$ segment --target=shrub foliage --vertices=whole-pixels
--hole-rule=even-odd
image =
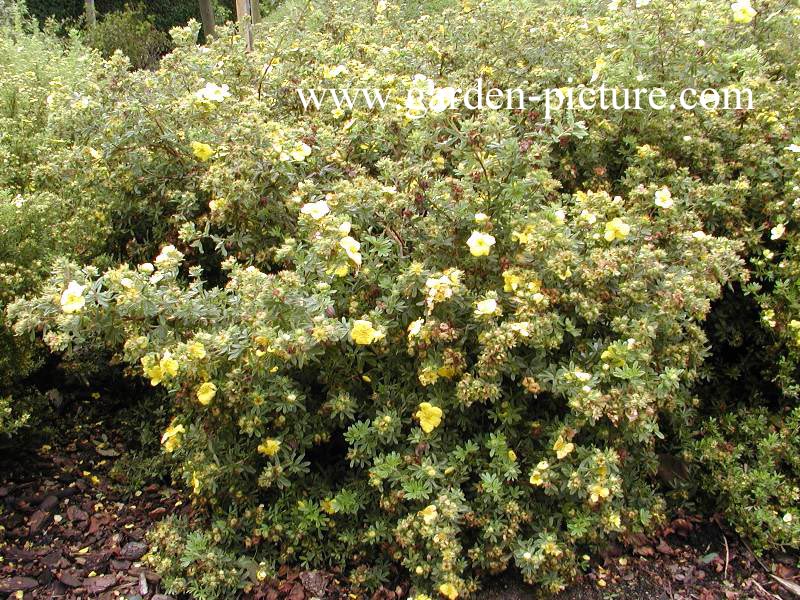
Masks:
[[[656,479],[660,452],[682,444],[685,458],[699,458],[706,492],[735,495],[743,480],[730,479],[732,460],[763,456],[768,448],[743,439],[741,452],[720,457],[718,440],[737,425],[706,420],[696,384],[708,375],[705,320],[726,286],[735,282],[757,302],[764,351],[781,358],[776,380],[786,398],[795,397],[798,342],[795,214],[798,204],[796,56],[791,55],[797,8],[764,1],[752,22],[739,24],[725,2],[613,2],[608,8],[573,4],[465,3],[408,21],[395,5],[352,0],[303,7],[257,34],[255,51],[245,54],[235,30],[224,29],[211,46],[196,47],[197,24],[174,32],[176,48],[155,71],[131,72],[120,55],[104,63],[80,99],[70,87],[50,89],[47,153],[35,170],[38,194],[55,194],[94,209],[101,227],[92,256],[64,253],[39,293],[16,301],[8,311],[18,334],[40,332],[46,345],[66,357],[91,349],[110,353],[129,373],[168,393],[172,419],[161,440],[164,451],[207,519],[208,528],[194,532],[184,521],[167,521],[154,533],[151,559],[173,591],[214,598],[257,583],[284,562],[346,569],[354,586],[375,587],[402,565],[420,599],[440,594],[451,599],[477,591],[481,576],[515,567],[530,581],[556,591],[580,568],[586,554],[612,539],[652,528],[664,518],[665,504]],[[496,87],[541,89],[594,78],[610,86],[668,87],[748,86],[756,98],[754,111],[556,112],[548,122],[539,111],[429,111],[418,119],[403,102],[383,109],[302,110],[295,87],[378,87],[403,93],[409,86],[469,86],[479,76]],[[767,465],[752,499],[769,505],[756,518],[740,503],[730,512],[746,532],[765,525],[781,532],[778,543],[795,544],[796,487],[765,491],[774,465]],[[775,443],[790,453],[792,420],[776,426]],[[724,321],[710,339],[734,339],[742,324]],[[761,436],[767,419],[759,412],[745,432]]]

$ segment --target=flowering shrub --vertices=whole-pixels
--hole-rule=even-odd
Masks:
[[[80,196],[70,196],[56,189],[50,191],[39,175],[51,159],[59,143],[72,147],[71,141],[53,142],[53,137],[67,132],[50,130],[51,112],[67,106],[80,106],[85,93],[97,79],[96,57],[73,39],[60,41],[52,33],[35,31],[16,4],[0,3],[0,309],[4,307],[16,297],[34,291],[48,272],[50,262],[55,255],[96,256],[101,248],[88,241],[103,239],[102,223],[106,216],[96,206],[84,205]],[[0,436],[10,433],[38,416],[33,411],[38,394],[19,385],[41,362],[41,352],[36,344],[24,338],[13,338],[3,311],[0,315]]]
[[[466,592],[474,586],[461,575],[466,566],[489,572],[502,571],[513,558],[526,577],[556,589],[575,568],[577,545],[599,543],[606,535],[649,527],[663,508],[639,474],[652,461],[660,411],[675,411],[692,401],[686,389],[702,359],[703,334],[697,324],[737,264],[732,245],[723,239],[693,235],[696,219],[687,211],[664,216],[601,192],[559,198],[558,205],[494,202],[490,219],[474,224],[477,199],[451,203],[452,224],[445,229],[439,216],[417,213],[412,200],[376,181],[362,180],[360,194],[346,181],[347,192],[328,192],[329,213],[318,219],[301,215],[292,236],[277,252],[286,267],[270,274],[229,257],[222,265],[230,275],[224,288],[205,288],[202,267],[189,267],[186,283],[179,275],[185,255],[166,245],[153,262],[102,273],[66,265],[39,300],[16,305],[12,313],[21,329],[44,323],[46,344],[63,352],[93,336],[104,340],[137,372],[175,395],[176,417],[161,440],[199,503],[214,511],[236,511],[238,528],[272,560],[342,561],[377,544],[403,563],[423,588],[433,582]],[[469,251],[476,225],[498,241],[488,253]],[[614,218],[630,227],[622,239],[601,235]],[[357,255],[341,248],[343,230],[362,239]],[[352,532],[332,547],[322,541],[350,527]],[[557,528],[550,519],[563,513],[567,522]]]
[[[7,311],[19,334],[40,331],[45,344],[68,358],[86,347],[105,350],[133,376],[170,395],[172,416],[161,445],[207,520],[207,529],[191,534],[184,522],[169,520],[153,534],[152,561],[173,591],[214,598],[257,583],[283,562],[346,568],[354,586],[375,587],[399,564],[410,574],[418,600],[439,595],[452,599],[477,591],[481,576],[513,567],[545,589],[559,590],[584,562],[583,553],[661,522],[666,507],[655,482],[660,446],[685,441],[701,400],[692,393],[708,350],[703,324],[725,284],[749,281],[743,266],[790,236],[794,155],[790,150],[796,66],[789,60],[797,11],[763,5],[733,8],[727,3],[618,2],[571,11],[557,5],[464,4],[406,22],[393,4],[352,2],[306,9],[257,33],[254,52],[245,55],[232,27],[209,47],[195,47],[196,24],[174,32],[176,48],[154,72],[129,72],[122,57],[105,62],[102,82],[75,102],[71,90],[54,90],[49,125],[61,141],[36,171],[42,190],[80,199],[103,215],[100,244],[122,264],[59,259],[41,293],[16,301]],[[759,99],[754,112],[555,112],[550,122],[534,111],[423,111],[416,105],[303,112],[295,87],[406,87],[469,85],[480,75],[499,87],[559,87],[570,77],[622,85],[750,85]],[[761,283],[792,275],[766,267],[755,272]],[[759,302],[794,306],[765,287]],[[786,228],[774,241],[765,233],[780,223]],[[710,477],[721,472],[706,461]]]

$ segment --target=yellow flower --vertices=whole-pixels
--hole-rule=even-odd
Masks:
[[[195,157],[204,162],[210,159],[214,155],[215,151],[211,146],[205,143],[200,142],[196,141],[192,141],[191,144],[192,151]]]
[[[556,453],[557,459],[562,459],[571,453],[574,449],[574,444],[571,442],[566,442],[562,436],[559,436],[554,444],[553,449]]]
[[[273,439],[267,439],[257,447],[258,452],[264,455],[272,457],[276,455],[280,449],[281,443],[279,440]]]
[[[655,192],[655,205],[661,208],[668,209],[673,206],[673,201],[672,197],[671,192],[668,187],[663,187]]]
[[[370,321],[366,320],[355,320],[350,332],[350,336],[355,343],[361,345],[368,345],[384,337],[383,333],[375,329]]]
[[[517,457],[516,453],[512,450],[509,450],[507,454],[509,461],[514,462],[516,462],[517,458]]]
[[[437,507],[434,505],[430,505],[425,508],[419,512],[423,519],[424,523],[430,525],[438,516]]]
[[[459,594],[457,590],[453,584],[449,583],[439,585],[439,592],[450,600],[455,600],[458,598]]]
[[[75,281],[71,281],[62,294],[60,302],[63,312],[70,314],[80,311],[85,305],[85,297],[82,295],[86,287],[79,284]]]
[[[217,199],[209,201],[208,205],[208,209],[212,212],[216,212],[224,210],[227,205],[228,205],[228,201],[224,198],[217,198]]]
[[[172,268],[178,265],[184,257],[183,253],[177,250],[174,245],[166,245],[161,249],[160,253],[155,260],[156,265],[161,269],[167,269]]]
[[[304,204],[300,210],[301,214],[307,215],[311,216],[314,220],[318,220],[322,218],[330,212],[330,208],[325,200],[319,200],[321,201]]]
[[[198,101],[213,102],[223,103],[224,99],[230,96],[229,87],[226,83],[221,86],[208,82],[205,87],[195,93],[195,96]]]
[[[429,433],[439,426],[442,420],[443,412],[441,408],[434,406],[427,402],[423,402],[419,404],[419,409],[415,415],[415,416],[419,421],[421,427],[425,433]]]
[[[544,479],[543,475],[545,471],[549,468],[549,463],[546,461],[540,461],[535,468],[531,475],[530,480],[531,485],[540,486],[544,484]]]
[[[362,263],[362,258],[360,252],[360,243],[352,237],[348,235],[340,239],[339,244],[345,251],[347,255],[355,264],[360,266]]]
[[[211,403],[215,396],[217,391],[217,387],[214,383],[210,382],[204,382],[198,389],[196,395],[199,402],[203,405],[207,405]]]
[[[512,234],[512,240],[516,241],[521,244],[527,244],[530,238],[530,234],[526,231],[519,232],[515,230]]]
[[[607,66],[607,62],[602,56],[597,58],[595,64],[594,68],[592,72],[592,77],[590,81],[593,82],[601,75]]]
[[[747,24],[751,22],[757,13],[756,9],[753,9],[749,0],[738,0],[730,5],[733,12],[733,19],[736,23]]]
[[[507,270],[503,272],[504,286],[504,292],[511,292],[516,291],[523,281],[521,277]]]
[[[414,275],[418,275],[422,274],[424,268],[423,264],[417,261],[413,261],[409,266],[409,272]]]
[[[199,478],[198,477],[196,472],[192,472],[192,475],[191,484],[193,488],[193,492],[198,495],[201,489],[201,482]]]
[[[427,386],[435,384],[439,380],[439,375],[437,371],[430,368],[426,367],[418,374],[418,378],[420,382],[423,386]]]
[[[611,242],[615,240],[623,240],[630,232],[630,225],[629,225],[619,218],[614,218],[613,220],[606,223],[604,236],[605,240]]]
[[[170,453],[180,446],[181,440],[180,435],[186,432],[184,426],[180,424],[176,426],[170,425],[161,437],[161,442],[166,452]]]
[[[144,371],[145,375],[150,379],[151,386],[156,386],[160,384],[163,378],[163,374],[161,368],[156,363],[155,365],[145,366]]]
[[[200,342],[195,341],[188,344],[187,348],[187,352],[190,358],[197,360],[201,360],[206,357],[206,351],[204,345]]]
[[[512,323],[509,328],[523,337],[529,337],[531,334],[531,326],[530,322],[524,321],[525,322]]]
[[[420,318],[410,323],[407,329],[408,335],[409,338],[417,336],[419,334],[424,323],[424,319]]]
[[[426,282],[427,295],[426,301],[429,311],[437,304],[447,299],[451,298],[460,285],[459,281],[460,277],[460,272],[456,271],[450,271],[449,274],[444,274],[439,277],[429,277]]]
[[[488,234],[482,233],[477,231],[473,231],[467,242],[471,254],[476,257],[487,256],[490,252],[491,248],[495,243],[496,241],[494,237]]]
[[[324,66],[323,69],[323,77],[327,79],[334,78],[343,73],[347,73],[349,71],[345,65],[340,64],[334,67]]]
[[[589,487],[590,497],[590,502],[595,505],[600,499],[604,499],[608,497],[611,491],[606,487],[598,484],[595,484]]]
[[[476,303],[476,308],[474,312],[476,317],[498,315],[502,312],[498,306],[497,301],[491,297],[487,299],[483,300]]]
[[[583,209],[580,214],[579,217],[584,220],[588,224],[594,224],[597,219],[596,215],[592,212],[586,209]]]
[[[542,550],[544,554],[557,557],[562,555],[563,552],[553,540],[547,540],[542,546]]]
[[[302,161],[311,154],[311,147],[301,141],[289,154],[292,159],[296,161]]]
[[[427,110],[426,106],[418,94],[408,93],[404,102],[405,114],[406,118],[410,120],[418,119],[425,115]]]
[[[177,361],[167,352],[164,356],[159,362],[159,366],[164,377],[174,377],[177,375],[179,366]]]
[[[452,378],[456,375],[457,371],[454,367],[445,365],[438,368],[436,372],[440,377],[448,378],[448,379]]]
[[[429,102],[429,109],[436,113],[440,113],[446,110],[455,108],[456,104],[456,98],[457,90],[452,87],[445,87],[436,90]]]

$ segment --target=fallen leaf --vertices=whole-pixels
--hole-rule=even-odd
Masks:
[[[719,558],[719,554],[717,552],[713,552],[705,555],[699,558],[698,561],[700,564],[707,565],[714,561],[714,560]]]

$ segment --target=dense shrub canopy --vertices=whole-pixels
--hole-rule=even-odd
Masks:
[[[102,222],[102,252],[122,261],[112,266],[62,259],[40,293],[9,308],[18,333],[41,331],[48,346],[68,357],[78,349],[102,349],[170,396],[173,417],[162,444],[211,526],[188,535],[180,521],[168,521],[156,532],[152,559],[173,589],[208,598],[253,583],[284,562],[348,568],[353,584],[373,587],[388,577],[391,563],[404,566],[418,593],[456,597],[478,589],[478,576],[516,566],[528,580],[555,591],[582,565],[584,552],[659,523],[665,507],[655,479],[659,451],[690,437],[700,401],[693,392],[709,348],[702,325],[726,283],[740,282],[764,305],[772,352],[785,357],[780,382],[793,395],[798,326],[795,263],[798,160],[796,58],[791,51],[798,9],[764,4],[768,18],[737,24],[725,2],[612,3],[613,7],[495,2],[460,5],[407,21],[395,5],[352,1],[304,7],[258,34],[252,54],[230,28],[208,47],[196,47],[197,24],[175,32],[177,47],[154,72],[133,72],[119,55],[104,63],[80,99],[68,87],[51,90],[47,156],[33,171],[36,188],[93,207]],[[479,75],[496,87],[541,89],[600,78],[608,85],[680,88],[738,85],[754,89],[754,111],[555,113],[549,122],[538,111],[448,111],[411,118],[404,103],[381,110],[303,111],[295,87],[375,87],[405,91],[409,85],[469,86]],[[784,544],[798,543],[798,521],[771,518],[797,507],[797,496],[783,495],[768,516]]]
[[[47,189],[41,185],[36,174],[38,168],[51,160],[54,147],[58,145],[48,125],[53,122],[53,93],[60,92],[66,104],[80,106],[86,96],[92,92],[101,67],[98,56],[90,52],[76,39],[56,40],[52,34],[39,32],[26,20],[16,6],[0,2],[0,308],[4,308],[15,297],[30,293],[48,273],[50,264],[56,256],[91,258],[97,255],[99,248],[89,241],[103,239],[102,224],[106,214],[82,202],[80,196],[63,195],[57,188]],[[0,434],[8,433],[24,423],[30,423],[31,390],[22,390],[18,384],[40,363],[41,356],[34,344],[23,338],[14,339],[7,326],[4,310],[0,315]]]

